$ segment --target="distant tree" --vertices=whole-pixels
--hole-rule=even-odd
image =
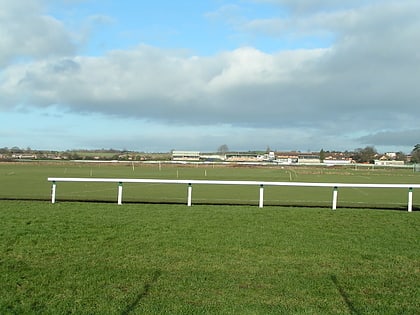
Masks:
[[[74,160],[80,160],[84,158],[81,155],[74,151],[71,152],[70,151],[68,155],[69,159]]]
[[[220,146],[219,147],[217,152],[220,154],[225,154],[230,151],[229,150],[229,149],[227,145],[225,144],[224,144]]]
[[[406,161],[407,159],[407,155],[402,152],[397,152],[396,155],[396,160],[399,161]]]
[[[321,163],[322,162],[325,160],[325,155],[326,155],[324,150],[322,148],[319,153],[320,159]]]
[[[13,147],[9,150],[13,153],[23,153],[23,150],[16,146]]]
[[[377,153],[376,149],[372,146],[368,146],[364,148],[360,148],[356,149],[355,154],[353,157],[354,160],[359,163],[373,163],[374,161],[374,159],[377,154]]]
[[[413,149],[411,153],[411,162],[414,163],[420,163],[420,144],[416,144]]]

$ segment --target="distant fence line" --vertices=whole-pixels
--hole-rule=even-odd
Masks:
[[[333,189],[332,206],[332,210],[337,210],[338,188],[403,188],[408,189],[408,201],[407,208],[408,212],[412,212],[413,206],[413,188],[420,188],[420,184],[365,184],[343,183],[324,183],[302,182],[278,182],[256,181],[240,181],[218,180],[180,180],[158,179],[126,179],[104,178],[48,178],[48,181],[52,182],[51,199],[52,204],[56,202],[57,182],[93,182],[114,183],[118,183],[118,194],[117,201],[118,205],[122,205],[123,189],[123,183],[143,183],[166,184],[183,184],[187,185],[187,206],[192,206],[192,185],[242,185],[255,186],[259,187],[259,207],[263,209],[264,201],[264,186],[279,186],[302,187],[328,187]]]

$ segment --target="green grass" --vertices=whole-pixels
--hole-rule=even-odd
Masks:
[[[420,183],[420,173],[414,173],[412,169],[369,168],[341,167],[337,168],[307,167],[235,167],[204,165],[200,166],[133,164],[78,163],[62,162],[57,163],[43,162],[31,163],[0,163],[0,199],[50,200],[51,183],[47,181],[47,177],[90,177],[188,179],[286,181],[319,182],[386,183]],[[339,190],[338,207],[360,207],[406,209],[408,194],[406,189],[360,189],[348,188]],[[331,207],[332,190],[327,188],[275,187],[265,187],[264,205],[283,205]],[[259,187],[229,186],[204,186],[194,185],[193,190],[193,204],[233,204],[258,205]],[[181,185],[124,184],[123,202],[186,203],[187,186]],[[117,202],[117,183],[57,183],[57,201],[72,200],[108,201]],[[415,189],[413,203],[416,210],[420,202],[420,194]]]
[[[114,204],[64,202],[53,205],[47,202],[21,201],[0,201],[0,314],[7,314],[416,314],[420,308],[420,249],[419,236],[420,213],[359,209],[344,209],[337,211],[315,208],[295,208],[273,207],[198,205],[188,208],[184,205],[127,204],[120,207]]]

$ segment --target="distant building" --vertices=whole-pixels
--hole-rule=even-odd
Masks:
[[[211,154],[200,154],[200,159],[201,161],[210,162],[222,161],[226,158],[224,154],[213,154],[209,153]]]
[[[383,166],[401,166],[405,165],[405,163],[404,161],[388,160],[375,160],[374,163],[374,165]]]
[[[286,165],[297,163],[298,161],[298,157],[300,153],[296,152],[276,152],[275,157],[275,162],[278,164],[288,164]]]
[[[175,161],[200,161],[200,152],[196,151],[173,151],[172,154],[172,160]]]
[[[26,159],[28,160],[37,159],[37,155],[33,154],[12,154],[12,158],[15,159]]]
[[[319,155],[307,154],[302,154],[298,156],[298,163],[301,164],[314,164],[321,163],[320,157]]]
[[[336,165],[345,165],[349,164],[354,163],[353,159],[347,155],[341,152],[330,152],[332,153],[327,153],[323,161],[323,163],[329,166]]]
[[[395,160],[397,157],[397,153],[395,152],[387,152],[386,151],[385,156],[393,160]]]
[[[325,164],[329,166],[336,165],[347,165],[352,163],[353,162],[352,159],[326,159],[322,162]]]
[[[226,155],[226,161],[235,162],[256,162],[260,161],[260,156],[259,154],[247,153],[229,153],[227,154]]]
[[[267,153],[265,157],[265,159],[271,161],[275,160],[275,152],[273,151],[271,151]]]

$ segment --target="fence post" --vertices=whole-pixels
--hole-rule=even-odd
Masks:
[[[338,188],[336,185],[333,190],[333,197],[332,210],[336,210],[337,208],[337,202],[338,192]]]
[[[54,180],[52,183],[52,196],[51,203],[54,204],[56,199],[56,183]]]
[[[409,188],[408,199],[408,212],[412,212],[413,195],[413,188],[411,187]]]
[[[263,208],[264,192],[264,187],[262,183],[260,186],[259,201],[259,208]]]
[[[187,205],[189,207],[191,207],[192,203],[192,185],[190,182],[188,185]]]
[[[118,199],[117,201],[118,205],[122,205],[122,191],[123,189],[122,182],[119,182],[118,189]]]

